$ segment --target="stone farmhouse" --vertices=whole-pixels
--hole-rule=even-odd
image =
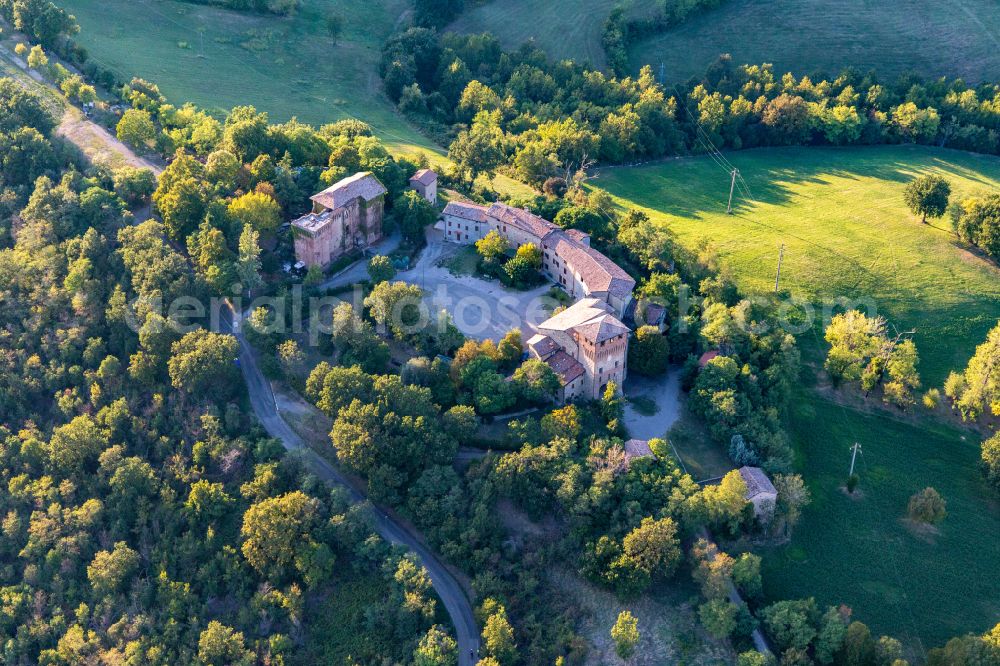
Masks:
[[[386,188],[371,172],[361,172],[345,178],[312,197],[313,211],[292,222],[296,258],[309,267],[317,266],[324,268],[341,256],[357,248],[366,247],[381,240]]]
[[[537,333],[527,341],[530,355],[549,363],[562,383],[557,402],[564,403],[576,398],[599,399],[611,380],[621,387],[627,375],[626,363],[630,328],[621,320],[634,310],[632,293],[636,283],[626,272],[601,253],[590,247],[590,235],[574,229],[566,230],[528,211],[497,203],[487,206],[451,201],[442,212],[446,240],[470,245],[494,230],[515,248],[530,242],[542,250],[542,273],[569,293],[578,302],[537,326]]]
[[[769,523],[774,514],[777,498],[777,491],[765,472],[759,467],[744,466],[738,470],[747,487],[745,499],[753,504],[755,517],[762,523]]]
[[[469,203],[450,202],[443,211],[445,238],[455,243],[471,244],[494,230],[516,248],[529,242],[537,246],[543,251],[543,272],[546,277],[563,287],[574,298],[597,298],[607,303],[619,317],[624,317],[631,304],[635,281],[622,269],[600,252],[590,247],[590,236],[576,229],[565,230],[550,222],[525,210],[497,203],[487,207]]]
[[[421,169],[414,174],[409,180],[409,186],[422,197],[432,204],[437,204],[437,186],[438,176],[432,169]]]

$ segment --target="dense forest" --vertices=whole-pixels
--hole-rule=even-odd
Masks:
[[[365,511],[312,477],[253,421],[244,400],[233,338],[160,313],[157,302],[205,290],[200,275],[168,241],[167,227],[153,220],[137,224],[125,199],[147,199],[135,170],[80,169],[52,132],[53,122],[36,99],[7,78],[0,81],[0,195],[3,236],[0,245],[0,297],[3,301],[0,388],[0,468],[4,540],[0,553],[0,631],[4,663],[295,664],[312,627],[309,610],[347,581],[359,577],[378,590],[377,598],[347,629],[374,637],[359,660],[409,661],[426,631],[432,644],[447,638],[433,624],[440,619],[425,571],[374,535]]]
[[[657,80],[648,66],[636,76],[615,78],[568,61],[553,62],[541,50],[529,45],[507,53],[492,35],[441,35],[427,28],[411,28],[392,37],[384,47],[381,70],[387,93],[402,110],[452,146],[450,156],[472,175],[504,167],[526,181],[540,186],[547,178],[563,176],[592,160],[614,164],[673,155],[765,146],[878,144],[917,142],[994,154],[1000,149],[1000,89],[995,83],[971,87],[958,80],[926,81],[911,75],[892,82],[881,81],[876,74],[847,70],[831,79],[777,73],[768,65],[738,65],[724,55],[699,79],[669,86]]]

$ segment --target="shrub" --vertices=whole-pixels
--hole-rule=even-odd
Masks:
[[[1000,490],[1000,433],[996,433],[982,443],[981,452],[981,463],[984,475],[995,489]]]
[[[940,522],[946,515],[945,501],[933,487],[927,487],[912,496],[909,501],[908,510],[909,517],[915,521],[931,524]]]

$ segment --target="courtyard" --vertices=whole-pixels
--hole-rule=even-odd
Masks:
[[[560,304],[548,294],[552,286],[548,283],[527,291],[508,289],[496,282],[468,275],[455,275],[444,265],[453,254],[461,250],[463,246],[445,241],[441,230],[429,228],[426,233],[427,243],[412,268],[399,273],[395,278],[420,287],[425,292],[425,302],[431,314],[445,310],[451,315],[457,328],[468,337],[478,339],[499,339],[511,329],[520,328],[524,341],[536,332],[538,324],[549,318],[553,309]]]

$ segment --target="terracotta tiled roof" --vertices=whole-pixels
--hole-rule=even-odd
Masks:
[[[480,222],[484,220],[487,209],[485,206],[478,205],[473,203],[452,201],[448,203],[443,210],[443,215],[452,216],[472,221]]]
[[[624,446],[626,460],[630,460],[635,458],[650,457],[654,456],[649,445],[647,440],[633,439],[625,441]]]
[[[649,325],[657,325],[661,323],[665,315],[665,308],[659,304],[650,303],[646,305],[645,314],[645,322]]]
[[[545,249],[552,249],[578,274],[590,293],[605,292],[627,301],[636,283],[631,276],[603,254],[589,246],[589,235],[577,229],[564,230],[552,223],[526,210],[512,207],[501,203],[493,203],[486,212],[487,216],[534,236]]]
[[[627,327],[616,319],[609,315],[600,318],[599,320],[576,326],[575,330],[579,332],[581,336],[593,343],[599,343],[612,338],[628,331]]]
[[[539,358],[543,360],[559,349],[558,344],[553,339],[548,336],[540,334],[536,334],[527,341],[528,348]]]
[[[600,252],[573,239],[565,232],[560,230],[547,239],[558,255],[563,258],[574,272],[579,274],[589,293],[606,292],[623,299],[628,298],[635,286],[635,280],[616,264]]]
[[[577,332],[585,339],[593,343],[597,343],[623,333],[628,334],[629,328],[611,313],[611,307],[599,299],[593,298],[586,298],[577,302],[563,311],[538,325],[539,330],[568,331],[572,330]]]
[[[343,207],[358,198],[370,201],[387,193],[386,189],[378,179],[370,172],[360,172],[337,182],[321,192],[311,197],[311,200],[331,210]]]
[[[744,466],[738,470],[747,487],[747,492],[745,498],[749,500],[758,495],[765,494],[776,495],[777,492],[770,480],[761,468],[757,467]]]
[[[516,208],[500,203],[493,203],[488,209],[487,214],[503,223],[520,229],[535,236],[540,240],[550,233],[561,230],[558,226],[524,209]]]
[[[717,357],[720,356],[720,352],[717,350],[711,350],[704,353],[699,359],[699,367],[704,368],[708,363],[708,362]]]
[[[567,385],[571,382],[584,374],[584,368],[579,362],[563,350],[559,350],[545,361],[560,379],[563,386]]]
[[[437,180],[437,175],[433,170],[427,169],[421,169],[414,174],[410,179],[410,183],[417,182],[425,186],[431,184]]]

